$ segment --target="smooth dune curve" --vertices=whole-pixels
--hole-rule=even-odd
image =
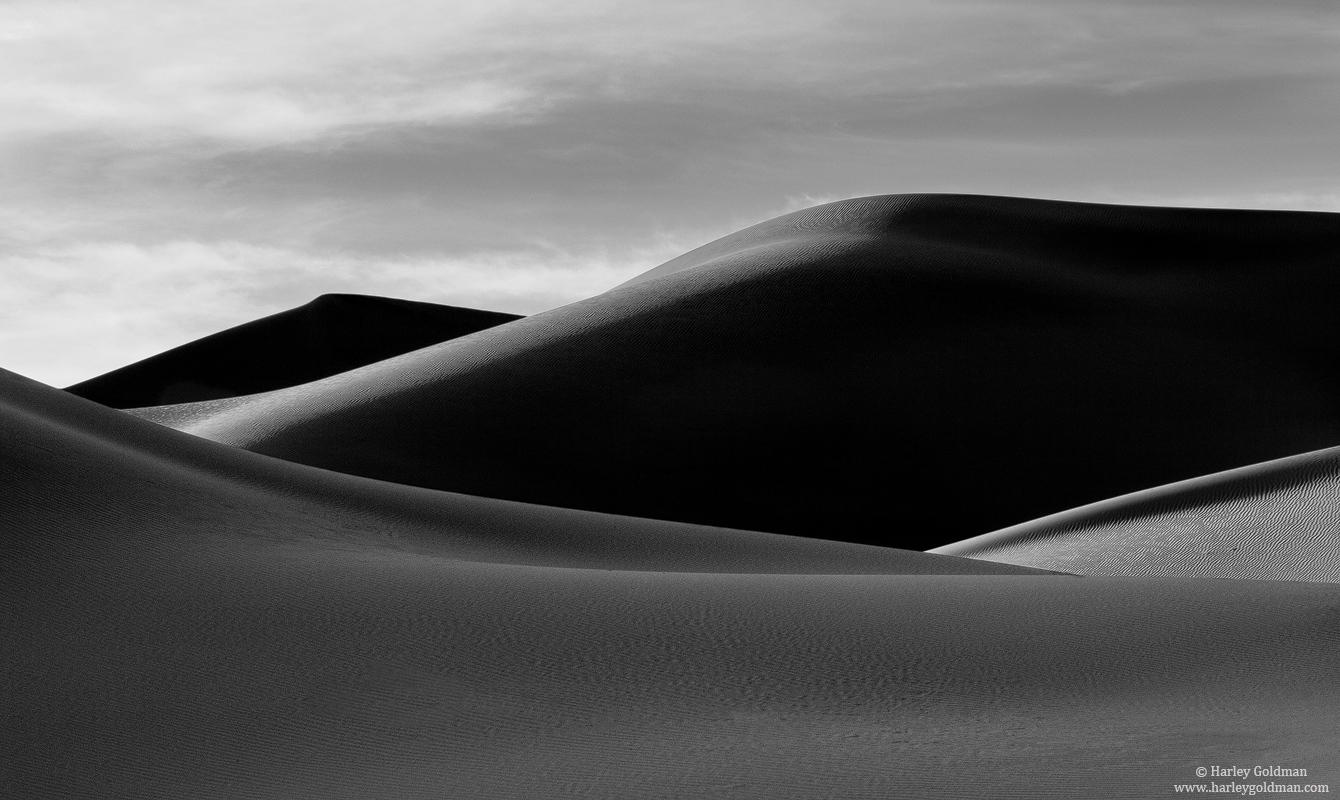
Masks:
[[[822,573],[945,572],[1035,574],[1039,571],[891,549],[522,504],[403,486],[298,465],[183,435],[0,370],[3,447],[0,478],[6,488],[3,509],[11,562],[36,538],[39,547],[82,547],[92,537],[114,547],[143,548],[204,545],[214,537],[267,537],[303,546],[404,551],[430,557],[520,565],[596,569],[727,572]]]
[[[53,798],[426,800],[430,798],[932,798],[1159,797],[1206,764],[1269,764],[1309,770],[1309,782],[1334,782],[1340,774],[1339,691],[1333,675],[1340,648],[1340,586],[1289,582],[1059,576],[945,556],[877,551],[853,545],[634,520],[469,498],[312,469],[182,435],[0,371],[0,518],[3,537],[0,672],[0,786],[8,797]],[[769,574],[805,564],[873,572],[984,570],[1009,574]]]
[[[1079,508],[960,542],[935,548],[930,552],[1093,575],[1176,576],[1340,582],[1340,448],[1331,448],[1159,487]]]
[[[131,412],[206,438],[298,462],[394,482],[571,508],[924,549],[1142,489],[1340,443],[1340,340],[1334,334],[1340,288],[1340,214],[1131,207],[961,195],[897,195],[848,200],[786,215],[709,244],[601,296],[301,386],[250,396]]]
[[[125,408],[207,400],[257,393],[305,383],[517,319],[518,315],[382,297],[350,294],[325,294],[304,305],[224,330],[66,388],[71,393],[116,408]]]

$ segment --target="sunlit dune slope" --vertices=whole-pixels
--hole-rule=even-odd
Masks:
[[[67,388],[74,394],[117,408],[199,401],[263,392],[311,381],[520,318],[516,315],[388,298],[348,294],[326,294],[302,306],[227,329]]]
[[[797,212],[724,238],[597,297],[315,382],[266,394],[132,412],[191,433],[297,462],[408,484],[573,508],[925,549],[1133,491],[1340,443],[1340,342],[1334,310],[1340,303],[1340,214],[1126,207],[978,196],[907,195],[854,199]]]
[[[1095,575],[1193,576],[1225,578],[1256,578],[1340,582],[1340,447],[1242,468],[1119,497],[938,548],[932,552]]]
[[[1270,764],[1309,769],[1309,782],[1335,783],[1340,773],[1339,695],[1333,669],[1340,652],[1340,586],[1286,582],[1060,576],[952,557],[619,518],[454,495],[317,470],[185,436],[0,371],[0,585],[0,630],[0,789],[12,797],[297,800],[426,800],[430,798],[844,798],[1159,797],[1207,763]],[[819,570],[889,574],[776,574]],[[942,574],[962,570],[1019,574]]]

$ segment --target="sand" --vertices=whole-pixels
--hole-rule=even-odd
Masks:
[[[1105,501],[938,548],[931,551],[1089,575],[1174,576],[1340,582],[1340,448],[1331,448],[1164,486]]]
[[[1205,781],[1196,768],[1273,766],[1308,770],[1307,778],[1244,778],[1237,783],[1340,784],[1340,565],[1336,537],[1340,465],[1333,327],[1337,215],[1127,208],[960,196],[897,196],[847,201],[780,218],[711,244],[589,301],[468,333],[395,356],[299,384],[244,325],[113,376],[125,392],[160,392],[179,378],[290,383],[255,394],[121,411],[0,369],[0,796],[30,798],[201,798],[411,800],[434,798],[1156,798]]]
[[[194,434],[292,461],[400,483],[533,503],[924,550],[1134,491],[1340,444],[1340,340],[1334,336],[1334,310],[1340,300],[1340,217],[1334,214],[1122,207],[989,197],[921,195],[860,198],[798,212],[724,238],[600,296],[310,383],[264,394],[133,412]]]
[[[7,796],[77,798],[475,798],[1156,797],[1210,762],[1306,767],[1318,783],[1340,774],[1335,661],[1340,654],[1340,585],[1269,581],[1074,577],[952,557],[602,516],[397,486],[294,464],[189,437],[3,372],[0,463],[5,539],[3,786]]]
[[[233,327],[66,388],[68,392],[117,408],[200,401],[258,393],[305,383],[517,319],[518,315],[372,296],[349,294],[325,294],[305,305]]]

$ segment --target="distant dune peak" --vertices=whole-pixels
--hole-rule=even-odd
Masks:
[[[518,319],[517,315],[358,294],[325,294],[302,306],[231,328],[67,388],[72,393],[117,408],[201,401],[269,391],[320,379],[380,360]]]

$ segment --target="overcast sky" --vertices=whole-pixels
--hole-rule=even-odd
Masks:
[[[902,192],[969,192],[1122,203],[1340,210],[1340,4],[1331,0],[957,0],[629,2],[529,0],[0,0],[0,366],[57,385],[67,385],[223,328],[308,301],[322,292],[360,292],[529,314],[597,293],[699,244],[780,213],[839,198]]]

